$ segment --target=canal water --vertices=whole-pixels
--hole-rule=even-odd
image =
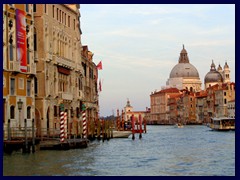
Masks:
[[[3,154],[3,176],[81,176],[171,176],[235,176],[235,131],[223,132],[212,131],[207,126],[186,126],[183,128],[176,128],[173,126],[147,126],[147,133],[142,135],[142,139],[138,139],[138,134],[133,141],[131,137],[124,139],[112,139],[103,142],[98,140],[92,141],[86,149],[75,149],[64,151],[52,151],[54,150],[45,151],[41,150],[33,154],[23,154],[16,152],[10,155]]]

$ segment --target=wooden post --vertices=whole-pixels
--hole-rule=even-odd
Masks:
[[[131,116],[132,130],[132,140],[136,139],[135,138],[135,128],[134,115]]]
[[[144,133],[148,132],[147,131],[146,126],[146,119],[144,117],[143,122],[144,120]]]
[[[34,119],[32,119],[32,153],[36,152],[35,151],[35,136],[34,123]]]
[[[139,132],[140,130],[139,139],[143,138],[142,137],[142,118],[140,113],[139,115],[139,126],[140,124]]]
[[[121,126],[124,131],[124,123],[123,110],[122,111],[122,115]]]
[[[100,140],[101,126],[101,122],[99,118],[97,121],[97,139]]]
[[[10,119],[8,119],[8,129],[7,134],[8,132],[7,140],[10,141],[11,139],[11,132],[10,123]]]
[[[107,140],[109,140],[109,136],[110,138],[109,133],[109,120],[107,120],[106,123],[106,132],[107,138],[106,136]]]
[[[25,150],[22,151],[25,153],[29,152],[28,151],[28,145],[27,132],[27,121],[25,118],[24,120],[25,134]]]
[[[105,120],[102,120],[102,140],[104,143],[105,137]]]
[[[113,128],[114,122],[112,120],[111,123],[110,129],[111,133],[109,134],[111,134],[111,138],[113,138]]]

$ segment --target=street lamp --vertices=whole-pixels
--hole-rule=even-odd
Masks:
[[[17,101],[19,111],[21,111],[23,103],[20,98],[18,102]]]
[[[22,109],[23,103],[20,98],[18,102],[17,102],[19,113],[19,129],[20,127],[20,123],[21,125],[20,120],[20,113]]]

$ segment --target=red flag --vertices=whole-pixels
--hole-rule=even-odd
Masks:
[[[100,61],[97,66],[97,68],[98,70],[102,70],[102,61]]]

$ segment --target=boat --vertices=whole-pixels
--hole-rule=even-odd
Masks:
[[[210,119],[212,120],[211,121],[209,125],[209,126],[212,130],[223,131],[235,130],[235,118],[227,117],[214,117]]]
[[[121,131],[113,130],[113,138],[128,138],[132,133],[132,131]]]
[[[179,128],[183,128],[184,127],[183,124],[179,123],[175,124],[175,127]]]

